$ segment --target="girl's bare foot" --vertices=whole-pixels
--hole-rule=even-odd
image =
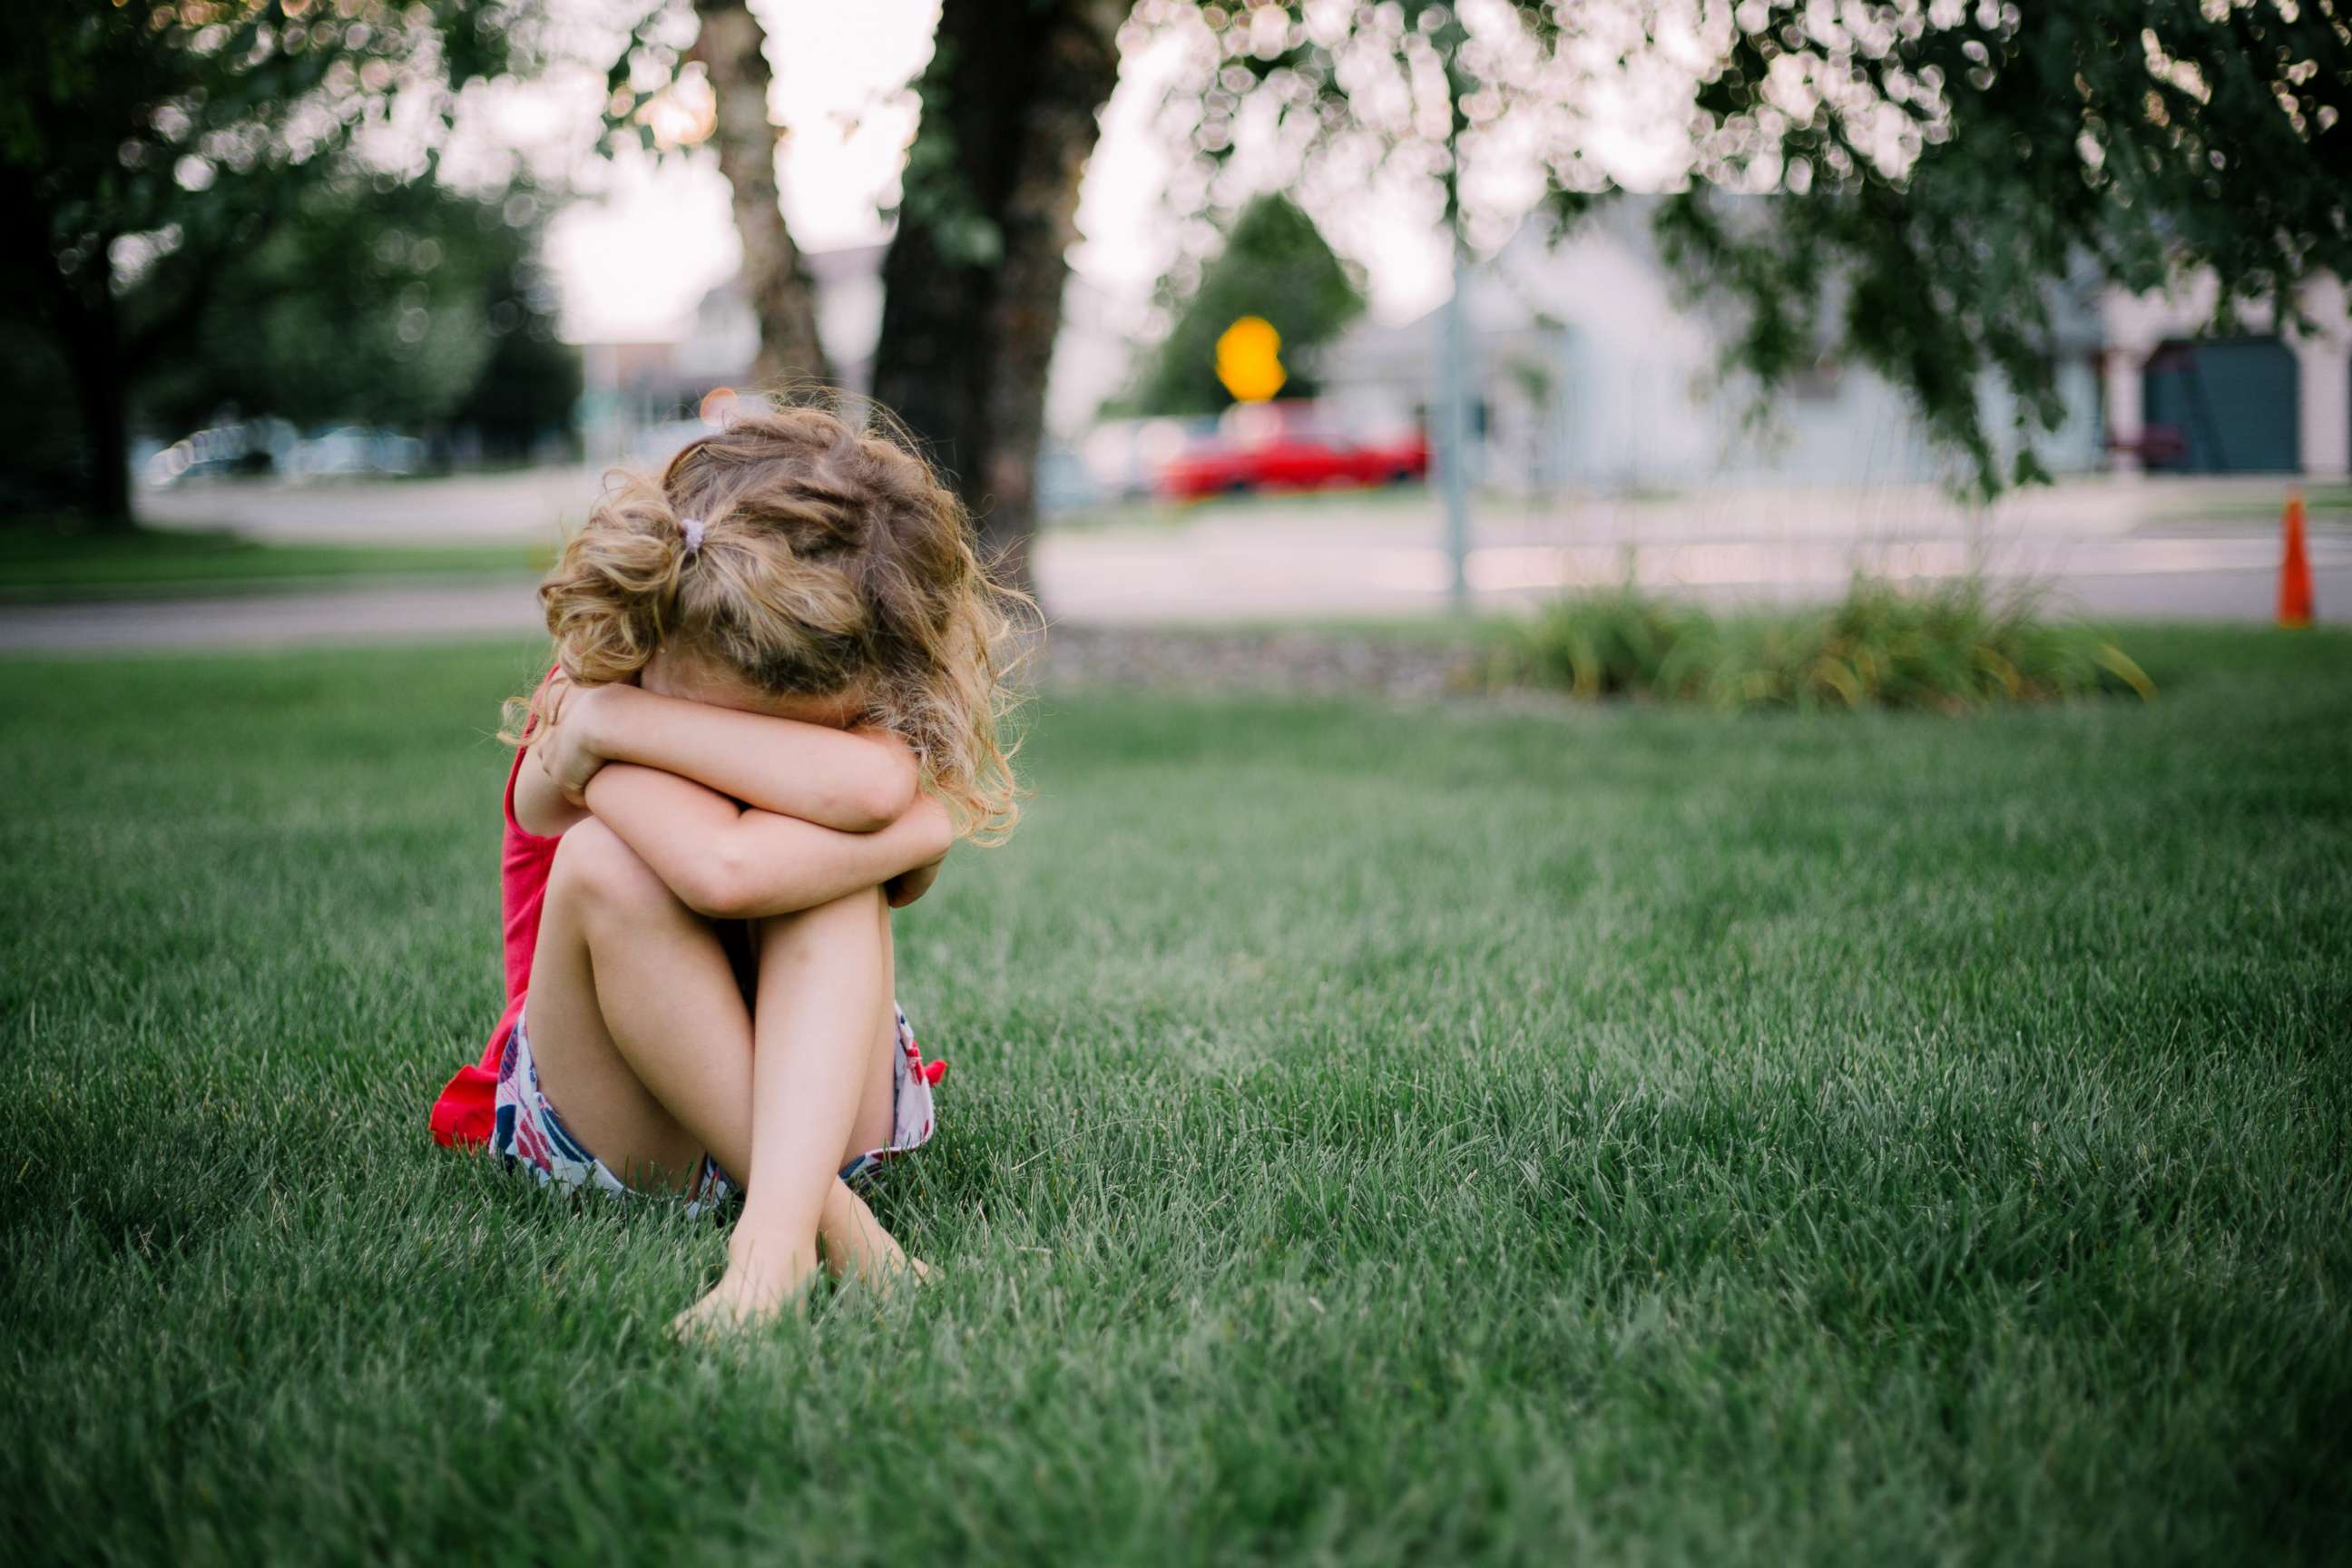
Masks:
[[[815,1279],[818,1266],[813,1247],[797,1249],[745,1246],[740,1237],[730,1246],[730,1263],[721,1280],[699,1300],[672,1320],[671,1331],[680,1339],[713,1339],[771,1323],[788,1311],[801,1311],[805,1306],[809,1287]]]
[[[929,1266],[910,1255],[900,1252],[895,1258],[860,1269],[849,1277],[861,1286],[887,1299],[904,1289],[922,1286],[931,1279],[933,1272]]]
[[[836,1280],[853,1280],[886,1295],[901,1286],[924,1282],[930,1271],[926,1265],[906,1254],[874,1216],[865,1202],[837,1179],[821,1215],[820,1233],[824,1239],[825,1267]]]

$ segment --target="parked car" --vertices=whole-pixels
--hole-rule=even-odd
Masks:
[[[296,444],[280,460],[280,470],[290,479],[412,475],[423,469],[428,454],[425,441],[390,429],[359,426],[347,426],[324,430]]]
[[[1383,432],[1350,430],[1308,402],[1239,405],[1222,418],[1214,434],[1198,438],[1159,469],[1158,489],[1163,496],[1180,500],[1254,490],[1378,485],[1405,482],[1426,477],[1429,450],[1424,434],[1412,426]]]
[[[263,417],[204,428],[152,451],[143,462],[144,483],[157,489],[213,478],[277,476],[292,481],[331,477],[410,476],[425,468],[429,455],[425,441],[394,430],[362,425],[322,428],[306,437],[283,418]]]
[[[142,465],[143,482],[151,488],[163,489],[202,479],[270,474],[298,443],[298,432],[283,419],[261,418],[234,422],[195,431],[151,453]]]
[[[1035,507],[1040,515],[1054,516],[1077,512],[1101,504],[1105,493],[1095,482],[1078,451],[1066,444],[1048,441],[1039,452],[1035,473]]]
[[[1083,438],[1077,449],[1092,484],[1107,499],[1128,500],[1150,496],[1157,491],[1161,469],[1197,443],[1215,437],[1218,421],[1214,416],[1161,416],[1106,420],[1096,425]]]

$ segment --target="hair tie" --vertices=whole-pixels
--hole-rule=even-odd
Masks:
[[[702,519],[688,517],[680,521],[680,528],[683,538],[683,554],[689,559],[698,553],[703,543],[707,526]]]

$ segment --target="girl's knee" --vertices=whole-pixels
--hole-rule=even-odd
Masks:
[[[778,945],[846,940],[879,940],[881,921],[887,910],[882,888],[877,887],[859,890],[811,909],[762,918],[755,923],[759,943],[763,950]]]
[[[676,904],[676,897],[656,873],[609,827],[592,817],[569,828],[559,841],[546,895],[551,902],[592,904],[597,907],[641,910]]]

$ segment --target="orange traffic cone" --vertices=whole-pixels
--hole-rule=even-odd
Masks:
[[[2305,501],[2300,489],[2290,490],[2284,510],[2284,550],[2279,592],[2277,616],[2281,627],[2308,627],[2314,617],[2314,590],[2306,547]]]

